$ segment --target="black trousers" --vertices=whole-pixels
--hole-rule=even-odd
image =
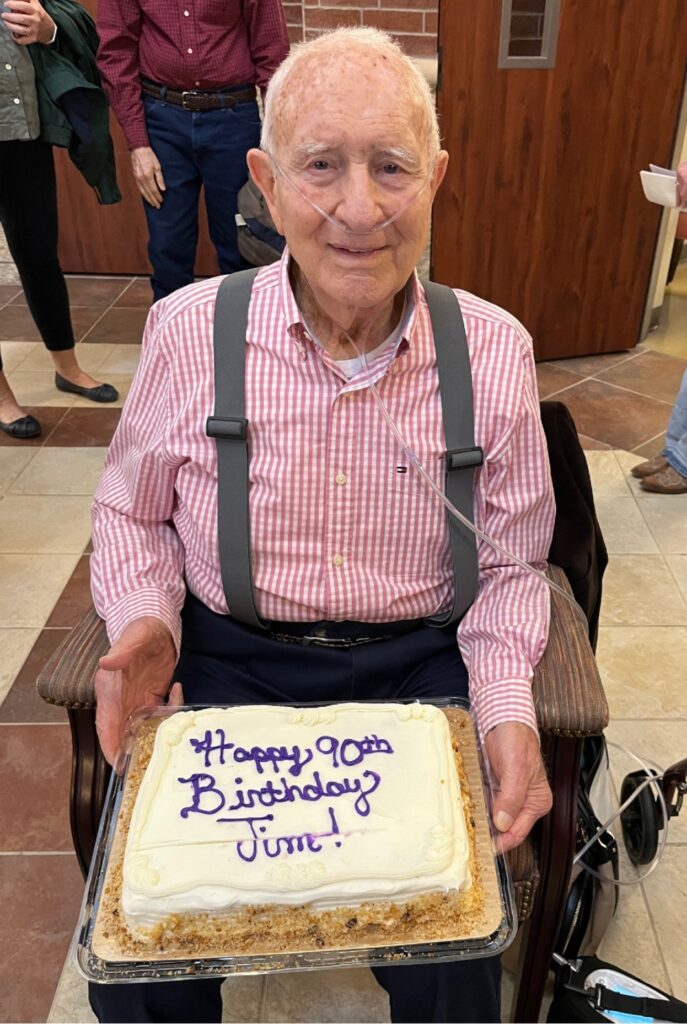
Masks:
[[[467,674],[456,646],[455,631],[422,627],[400,637],[346,649],[331,649],[286,643],[266,638],[210,611],[194,598],[188,600],[184,611],[183,648],[175,678],[182,682],[187,703],[262,703],[295,701],[457,697],[467,697]],[[389,995],[393,1022],[492,1022],[500,1020],[500,960],[496,957],[473,961],[373,968],[376,979]],[[90,1004],[101,1022],[192,1021],[221,1021],[220,979],[194,981],[105,985],[92,983],[89,987]]]
[[[0,141],[0,219],[12,257],[17,267],[30,311],[45,345],[50,351],[62,351],[75,347],[66,283],[57,256],[58,228],[56,184],[52,147],[44,142],[36,141]]]

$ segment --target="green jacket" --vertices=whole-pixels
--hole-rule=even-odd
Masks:
[[[72,161],[95,191],[100,204],[112,204],[120,201],[121,195],[117,186],[113,146],[109,133],[109,109],[96,66],[98,39],[94,21],[88,12],[74,0],[43,0],[43,6],[57,24],[57,38],[52,47],[35,44],[28,47],[34,65],[41,129],[40,139],[47,143],[67,148]]]

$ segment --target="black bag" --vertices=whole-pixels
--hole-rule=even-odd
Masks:
[[[571,1022],[622,1021],[645,1019],[658,1021],[687,1022],[687,1004],[619,968],[600,960],[592,955],[561,964],[557,969],[554,996],[547,1018],[548,1024],[567,1024]]]
[[[250,178],[240,190],[237,199],[238,212],[235,218],[237,227],[238,247],[242,256],[251,266],[260,267],[277,261],[281,258],[285,245],[285,239],[277,231],[262,194]]]
[[[558,938],[555,947],[557,953],[567,959],[596,952],[608,926],[616,911],[618,900],[618,888],[613,882],[618,880],[619,860],[617,841],[611,831],[607,829],[583,856],[581,862],[573,866],[568,894]],[[604,799],[604,787],[609,781],[609,768],[606,744],[602,736],[586,738],[583,748],[578,799],[578,820],[576,850],[580,850],[602,825],[601,816],[607,821],[613,806],[608,798]],[[582,862],[604,877],[604,882],[584,869]],[[599,804],[602,808],[597,815],[596,808]]]

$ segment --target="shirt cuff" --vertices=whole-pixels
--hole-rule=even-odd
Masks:
[[[131,150],[142,147],[149,147],[150,143],[144,121],[122,126],[129,150]]]
[[[145,616],[150,616],[160,619],[170,631],[173,641],[177,658],[180,652],[181,632],[181,621],[179,611],[167,594],[154,588],[142,588],[119,599],[107,612],[106,627],[111,646],[120,638],[125,628],[133,621]]]
[[[475,718],[480,741],[482,744],[489,731],[498,725],[508,722],[520,722],[530,727],[539,740],[539,731],[533,702],[531,681],[519,679],[507,679],[492,682],[475,690],[470,692],[471,706]]]

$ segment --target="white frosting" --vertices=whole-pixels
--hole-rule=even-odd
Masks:
[[[348,704],[313,708],[257,706],[175,713],[160,725],[132,815],[124,862],[123,909],[129,924],[149,925],[172,913],[228,910],[252,904],[308,905],[316,910],[386,898],[401,902],[419,894],[460,889],[470,884],[469,851],[462,801],[446,716],[432,705]]]

